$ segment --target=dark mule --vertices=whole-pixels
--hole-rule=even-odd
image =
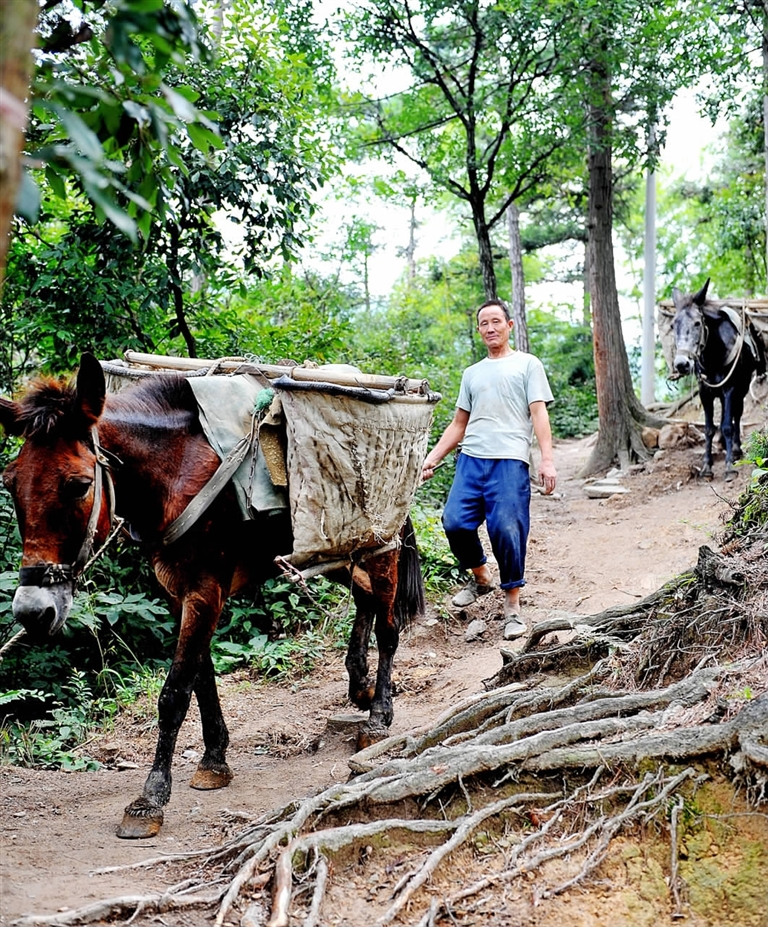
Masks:
[[[175,654],[159,699],[159,731],[155,759],[141,796],[127,807],[117,835],[124,837],[150,837],[158,832],[171,791],[171,766],[178,733],[194,691],[199,706],[205,749],[191,786],[208,790],[226,786],[233,777],[225,757],[229,737],[219,702],[209,646],[226,597],[275,573],[274,557],[292,549],[289,515],[265,515],[261,521],[243,522],[232,486],[228,485],[187,533],[166,547],[161,540],[163,531],[183,511],[217,469],[220,460],[204,437],[191,387],[183,377],[160,377],[114,395],[106,395],[104,375],[95,357],[85,354],[75,384],[40,381],[18,403],[0,398],[0,422],[8,432],[26,438],[18,457],[5,471],[4,480],[14,499],[23,541],[22,569],[13,604],[13,616],[36,638],[52,634],[64,626],[72,601],[74,584],[93,547],[107,538],[114,510],[145,545],[159,580],[168,593],[180,626]],[[360,747],[382,737],[393,716],[391,669],[402,624],[424,608],[424,592],[412,527],[407,521],[399,549],[369,557],[353,569],[356,616],[346,661],[351,701],[370,714],[360,727]],[[367,646],[374,628],[380,656],[375,685],[368,680]]]
[[[709,278],[698,293],[682,295],[677,288],[673,288],[673,299],[676,311],[673,321],[675,346],[674,369],[679,376],[696,373],[705,421],[705,450],[701,476],[712,477],[712,443],[716,430],[714,422],[714,400],[719,397],[721,405],[720,430],[726,453],[725,478],[729,482],[735,475],[734,461],[742,456],[740,425],[746,395],[754,374],[763,375],[766,368],[762,342],[745,315],[706,303]]]

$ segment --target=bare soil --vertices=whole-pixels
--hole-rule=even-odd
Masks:
[[[355,713],[347,701],[342,652],[308,676],[291,684],[267,684],[240,674],[220,682],[231,738],[229,760],[236,777],[228,789],[204,793],[187,787],[202,748],[199,724],[194,710],[181,731],[176,756],[174,790],[160,836],[149,841],[119,841],[114,834],[124,806],[140,793],[154,747],[153,706],[139,706],[85,748],[105,765],[97,772],[72,774],[4,767],[0,771],[0,925],[10,924],[22,914],[48,915],[114,896],[156,891],[162,887],[162,869],[102,871],[169,853],[215,846],[258,814],[350,777],[346,759],[354,752],[354,729],[332,719]],[[556,497],[533,496],[527,585],[523,595],[524,619],[533,624],[559,613],[591,615],[609,606],[641,598],[695,564],[700,544],[716,545],[715,538],[749,477],[746,467],[731,484],[722,483],[722,458],[717,460],[715,482],[703,482],[693,475],[701,449],[664,452],[623,480],[630,492],[603,500],[588,499],[577,472],[588,456],[590,440],[561,442],[555,450],[560,479]],[[460,615],[447,601],[430,604],[429,612],[403,635],[396,661],[397,698],[393,733],[425,729],[453,701],[483,690],[482,682],[500,669],[503,623],[497,620],[502,594],[494,592]],[[559,923],[602,925],[644,922],[644,918],[619,919],[615,900],[602,884],[564,900]],[[381,877],[363,870],[348,883],[360,889],[354,899],[330,887],[321,924],[365,924],[365,902]],[[211,916],[187,911],[134,922],[176,925],[209,924]],[[468,620],[480,616],[489,624],[482,638],[468,643],[463,636]],[[640,866],[633,849],[626,850],[625,870],[637,863],[649,879],[660,867],[649,858]],[[476,923],[512,923],[509,919],[480,916]],[[492,909],[500,913],[512,899],[495,899]]]

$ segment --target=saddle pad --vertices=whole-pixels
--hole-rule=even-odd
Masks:
[[[749,349],[755,361],[759,363],[760,357],[757,345],[755,344],[753,329],[751,325],[747,324],[744,334],[744,343]],[[729,319],[735,327],[737,332],[741,334],[743,327],[743,318],[741,313],[731,307],[723,306],[721,310]],[[731,362],[734,358],[728,357],[727,363]]]
[[[205,436],[220,458],[224,459],[229,452],[243,437],[251,432],[256,398],[264,387],[257,379],[248,375],[196,377],[188,380],[198,404],[201,423]],[[233,476],[232,480],[244,519],[252,519],[256,513],[288,508],[288,501],[285,491],[274,485],[258,443],[254,441],[252,449]]]

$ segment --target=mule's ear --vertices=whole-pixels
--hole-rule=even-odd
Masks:
[[[99,362],[93,354],[86,352],[81,355],[81,362],[76,381],[76,403],[77,409],[87,423],[89,427],[97,422],[102,413],[105,401],[106,389],[104,373]]]
[[[693,302],[700,307],[705,303],[708,288],[711,278],[707,278],[707,279],[701,290],[692,297]]]
[[[677,287],[673,287],[672,292],[672,297],[676,310],[680,308],[683,301],[683,297],[680,291]]]
[[[0,397],[0,424],[7,434],[19,436],[23,433],[23,426],[21,423],[21,408],[19,404],[13,401]]]

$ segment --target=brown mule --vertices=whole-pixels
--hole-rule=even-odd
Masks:
[[[190,384],[181,377],[157,377],[120,393],[107,395],[103,370],[94,356],[84,353],[75,383],[39,381],[18,402],[0,398],[0,423],[7,432],[26,438],[17,459],[7,468],[3,479],[14,499],[23,541],[22,569],[13,604],[14,617],[36,638],[45,638],[63,627],[72,603],[74,584],[92,550],[108,536],[113,514],[121,516],[141,540],[180,623],[176,649],[158,704],[159,729],[155,758],[141,795],[127,807],[117,835],[126,838],[152,837],[159,831],[171,792],[171,766],[178,733],[194,691],[201,715],[205,751],[191,785],[202,790],[226,787],[233,775],[226,761],[228,734],[219,701],[209,648],[226,597],[277,573],[273,558],[292,549],[289,515],[263,515],[260,520],[243,522],[232,487],[226,487],[191,528],[173,544],[163,544],[163,534],[218,469],[220,459],[205,439]],[[370,714],[360,727],[360,746],[382,737],[393,718],[391,669],[401,627],[424,608],[424,592],[414,535],[409,519],[403,528],[400,548],[369,557],[355,573],[352,589],[357,611],[347,656],[350,699]],[[368,680],[367,649],[374,628],[380,655],[375,682]]]

